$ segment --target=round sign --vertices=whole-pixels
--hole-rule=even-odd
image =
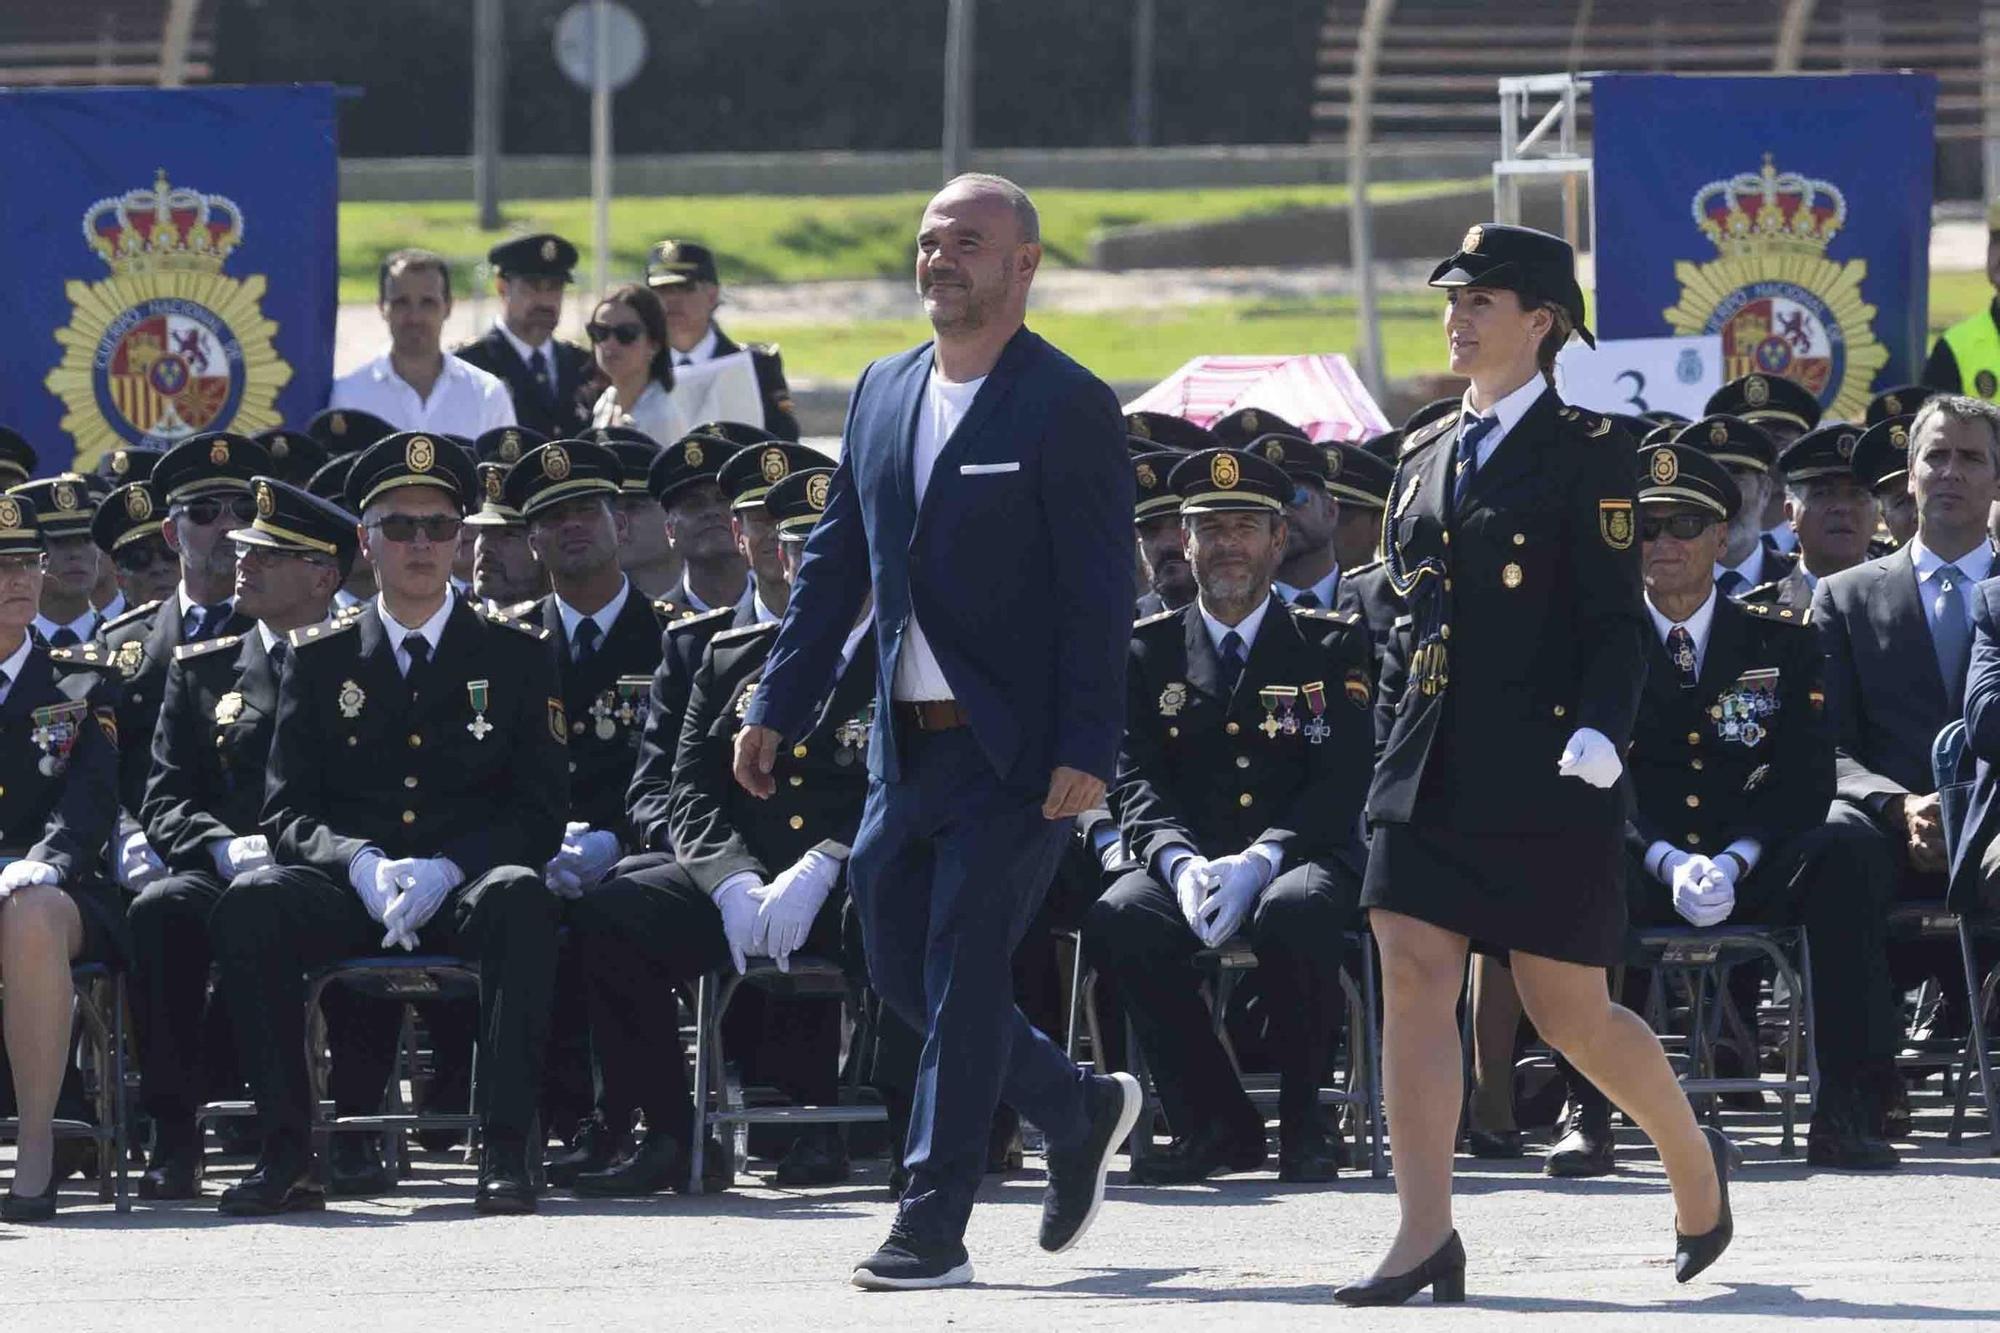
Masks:
[[[647,52],[645,29],[634,11],[617,0],[580,0],[565,11],[556,25],[553,45],[556,61],[567,77],[584,89],[593,89],[598,43],[595,26],[596,16],[601,13],[607,29],[605,47],[607,54],[606,83],[614,92],[630,83],[643,65]]]

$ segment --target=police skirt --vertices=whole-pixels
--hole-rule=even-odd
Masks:
[[[1558,831],[1470,833],[1421,822],[1376,824],[1373,831],[1360,905],[1404,914],[1469,938],[1475,950],[1504,957],[1514,951],[1590,966],[1615,967],[1625,961],[1627,919],[1621,830],[1612,824],[1587,824]]]
[[[95,876],[77,884],[64,886],[64,890],[77,907],[83,928],[82,946],[73,963],[100,963],[123,966],[131,956],[129,926],[125,910],[132,898],[108,881]]]

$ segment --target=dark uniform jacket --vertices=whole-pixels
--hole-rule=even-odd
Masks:
[[[1372,767],[1372,669],[1366,635],[1354,621],[1331,611],[1291,609],[1273,594],[1234,692],[1222,687],[1222,667],[1197,603],[1135,624],[1127,672],[1127,727],[1109,803],[1133,855],[1151,867],[1160,851],[1181,844],[1209,858],[1234,854],[1261,840],[1282,846],[1287,867],[1309,860],[1342,859],[1357,873],[1361,870],[1360,817]]]
[[[152,745],[151,773],[140,815],[149,844],[174,872],[214,871],[209,843],[259,832],[266,773],[278,707],[278,672],[255,627],[248,634],[222,636],[177,648],[166,678],[165,697]]]
[[[772,776],[777,790],[767,801],[750,796],[733,778],[734,740],[777,633],[776,623],[719,632],[710,642],[694,679],[673,774],[671,809],[672,840],[681,863],[701,889],[712,894],[730,875],[747,869],[767,882],[817,845],[844,857],[856,834],[869,783],[866,757],[875,699],[875,650],[873,634],[864,635],[809,730],[779,749]]]
[[[625,604],[589,659],[580,666],[573,661],[570,645],[563,641],[563,619],[554,593],[538,602],[535,619],[552,637],[559,667],[562,694],[569,725],[570,818],[616,834],[628,848],[638,844],[627,824],[625,794],[632,780],[647,719],[648,699],[661,659],[664,628],[659,610],[629,584]]]
[[[309,865],[343,884],[352,858],[371,844],[389,858],[447,856],[471,882],[500,865],[541,869],[559,848],[568,809],[568,729],[551,639],[547,632],[483,613],[456,599],[430,664],[425,698],[416,699],[398,668],[377,604],[339,623],[294,631],[282,679],[262,823],[280,863]]]
[[[183,622],[177,595],[137,607],[105,623],[99,631],[98,648],[120,672],[123,683],[118,720],[121,743],[119,802],[122,809],[137,814],[143,804],[152,757],[151,743],[174,651],[182,642]],[[216,634],[243,634],[254,622],[233,610]]]
[[[1712,856],[1740,838],[1754,838],[1768,857],[1784,842],[1822,823],[1833,794],[1833,746],[1822,687],[1823,661],[1816,638],[1795,619],[1781,619],[1778,611],[1717,598],[1697,685],[1685,690],[1657,632],[1648,634],[1646,683],[1626,763],[1635,795],[1635,809],[1627,830],[1628,849],[1639,858],[1658,839],[1690,852]]]
[[[1780,551],[1766,536],[1762,541],[1762,560],[1760,570],[1763,582],[1738,589],[1734,596],[1741,601],[1756,590],[1785,579],[1796,571],[1800,559],[1798,553]]]
[[[1369,800],[1369,817],[1376,822],[1437,822],[1462,833],[1559,832],[1581,824],[1624,822],[1622,787],[1604,791],[1558,775],[1558,758],[1576,728],[1594,728],[1622,753],[1630,737],[1643,677],[1645,618],[1637,536],[1635,446],[1623,430],[1601,415],[1567,407],[1546,390],[1507,433],[1474,479],[1461,512],[1451,512],[1457,418],[1450,415],[1407,440],[1392,487],[1385,530],[1385,555],[1407,573],[1429,560],[1441,568],[1412,589],[1408,621],[1391,635],[1378,694],[1377,733],[1382,752]]]
[[[30,650],[0,712],[0,854],[50,864],[66,892],[113,892],[99,874],[104,850],[117,820],[116,778],[118,766],[117,678],[94,646],[50,650],[37,642]]]
[[[1808,619],[1815,589],[1808,581],[1801,565],[1796,564],[1782,578],[1762,584],[1742,595],[1738,600],[1744,604],[1764,607],[1777,611],[1790,611],[1791,618],[1803,623]]]
[[[777,344],[750,344],[749,350],[764,409],[763,425],[767,432],[781,439],[797,442],[800,438],[801,431],[783,369]],[[714,356],[719,357],[743,350],[717,324]]]
[[[1376,560],[1343,572],[1336,597],[1335,609],[1345,615],[1355,617],[1367,631],[1373,650],[1376,668],[1379,675],[1382,658],[1397,618],[1404,614],[1404,608],[1391,587],[1383,561]]]
[[[1824,652],[1827,707],[1835,738],[1837,796],[1879,815],[1888,800],[1908,794],[1927,794],[1936,789],[1931,767],[1931,746],[1939,731],[1959,714],[1939,670],[1929,626],[1920,598],[1913,555],[1908,548],[1824,578],[1816,591],[1811,617]],[[1967,587],[1968,606],[1976,590]]]
[[[485,335],[456,349],[454,355],[500,378],[508,386],[518,424],[557,439],[576,438],[590,428],[590,406],[579,401],[579,387],[591,377],[594,361],[589,350],[558,340],[551,340],[553,399],[546,398],[529,367],[503,333],[494,326]]]
[[[675,763],[695,674],[712,639],[725,630],[745,628],[756,624],[755,598],[745,603],[701,613],[684,613],[661,634],[660,660],[651,683],[637,761],[626,796],[629,824],[637,847],[654,850],[672,850],[669,811]]]

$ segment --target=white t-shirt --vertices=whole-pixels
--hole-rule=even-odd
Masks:
[[[928,380],[924,404],[918,417],[913,456],[913,475],[917,502],[920,508],[937,460],[964,417],[986,377],[959,384],[943,380],[934,368]],[[893,693],[897,701],[948,700],[955,695],[924,634],[913,608],[896,669]]]
[[[443,368],[426,399],[395,373],[387,351],[372,361],[334,382],[329,406],[370,412],[402,431],[427,431],[456,434],[473,440],[488,430],[517,424],[511,394],[503,381],[454,355],[443,355]]]

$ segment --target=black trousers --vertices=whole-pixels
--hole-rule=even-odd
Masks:
[[[1900,1034],[1892,993],[1884,934],[1890,882],[1879,860],[1881,852],[1867,832],[1847,823],[1828,823],[1767,851],[1739,888],[1731,924],[1806,927],[1814,974],[1812,1023],[1823,1081],[1837,1089],[1854,1089],[1867,1071],[1886,1067],[1895,1056]],[[1687,924],[1673,909],[1671,890],[1630,859],[1627,876],[1628,917],[1633,930]],[[1586,1104],[1603,1102],[1602,1094],[1558,1056],[1574,1095]],[[1627,996],[1643,996],[1643,976],[1627,971]]]
[[[1236,1075],[1201,995],[1202,974],[1193,961],[1203,946],[1183,916],[1174,893],[1148,870],[1135,870],[1119,878],[1088,912],[1084,926],[1086,955],[1112,977],[1152,1070],[1167,1117],[1178,1135],[1215,1125],[1261,1134],[1261,1121]],[[1360,889],[1359,876],[1337,863],[1307,862],[1281,872],[1261,894],[1243,926],[1258,960],[1258,975],[1270,1006],[1273,1046],[1279,1054],[1281,1126],[1304,1126],[1315,1111],[1318,1089],[1328,1070],[1345,1009],[1339,977],[1344,934],[1354,923]]]
[[[685,1049],[678,1036],[677,987],[693,988],[703,974],[733,967],[719,911],[710,896],[672,859],[654,854],[626,859],[605,882],[569,905],[568,918],[582,976],[591,1043],[599,1078],[598,1114],[616,1130],[630,1126],[634,1112],[643,1110],[649,1131],[664,1131],[686,1145],[692,1138],[693,1104]],[[841,1000],[814,998],[764,1004],[761,1039],[733,1053],[746,1063],[746,1080],[769,1081],[801,1104],[827,1105],[837,1101]],[[804,944],[808,953],[839,955],[844,896],[836,890],[821,907]]]
[[[195,1116],[204,1102],[233,1091],[242,1083],[224,1004],[210,990],[209,918],[228,886],[214,873],[196,871],[155,879],[128,905],[127,914],[132,939],[130,995],[134,1020],[143,1107],[166,1134],[192,1134]]]
[[[304,1057],[304,972],[343,959],[380,954],[383,927],[371,918],[351,888],[312,868],[285,866],[261,869],[237,878],[211,916],[211,937],[241,1056],[268,1140],[303,1142],[310,1120],[309,1088]],[[554,972],[559,902],[533,870],[504,865],[455,888],[419,935],[419,950],[475,960],[480,970],[480,1115],[490,1138],[524,1138],[533,1121],[547,1032]]]

